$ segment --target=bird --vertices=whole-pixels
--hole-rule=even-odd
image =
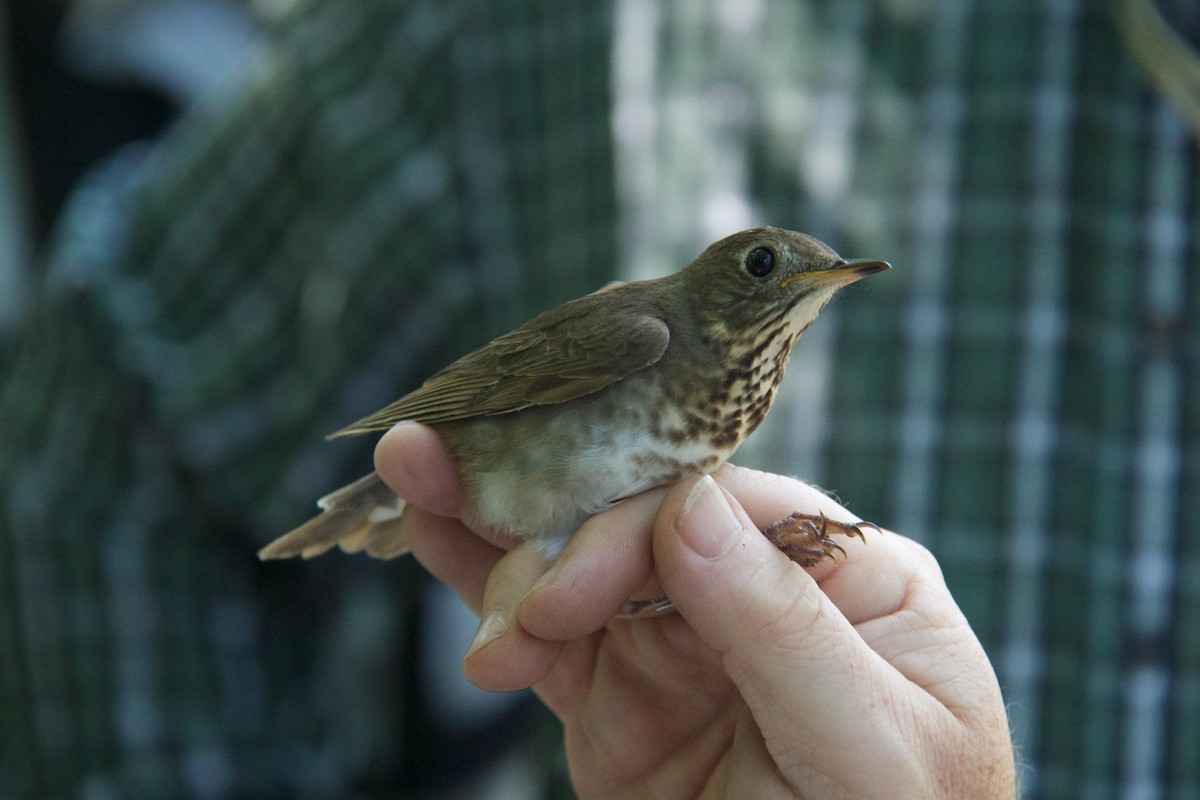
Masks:
[[[401,399],[329,435],[336,438],[386,430],[403,420],[424,423],[437,431],[455,457],[465,490],[464,521],[473,526],[532,541],[545,557],[553,558],[586,519],[635,494],[717,469],[760,424],[773,402],[794,344],[840,288],[891,267],[887,261],[845,259],[811,235],[774,227],[758,227],[734,233],[712,244],[683,269],[660,278],[613,284],[552,308],[445,367]],[[408,552],[399,518],[405,505],[374,472],[319,499],[319,514],[260,550],[260,559],[318,556],[335,546],[387,560]],[[861,536],[865,522],[841,523],[800,513],[762,530],[784,552],[805,566],[842,549],[828,536],[832,531]]]

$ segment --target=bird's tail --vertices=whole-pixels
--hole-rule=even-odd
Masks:
[[[321,513],[264,547],[258,554],[261,560],[288,558],[298,555],[306,559],[320,555],[336,545],[348,553],[364,551],[375,558],[388,559],[405,554],[408,550],[407,542],[400,530],[400,516],[405,503],[387,487],[376,473],[372,473],[329,494],[318,501]]]

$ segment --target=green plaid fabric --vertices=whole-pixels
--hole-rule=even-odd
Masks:
[[[834,490],[855,513],[927,543],[993,659],[1010,708],[1026,798],[1200,798],[1200,172],[1194,135],[1125,57],[1106,7],[1064,0],[995,3],[823,0],[392,3],[309,1],[293,5],[232,90],[193,109],[160,141],[111,161],[78,190],[44,262],[44,275],[19,336],[2,354],[0,494],[0,797],[406,796],[423,757],[409,677],[415,568],[340,557],[263,569],[252,552],[307,512],[314,497],[366,468],[370,443],[324,444],[319,435],[399,394],[438,366],[539,309],[618,278],[673,270],[719,234],[762,222],[810,231],[849,256],[889,258],[897,269],[848,292],[801,341],[775,411],[737,461],[801,476]],[[1198,19],[1184,3],[1163,6],[1174,27],[1195,43]]]
[[[608,120],[609,13],[586,3],[558,4],[554,17],[559,46],[546,53],[530,46],[530,14],[520,3],[307,3],[295,4],[230,90],[199,105],[150,148],[130,148],[96,171],[75,194],[45,259],[43,280],[19,339],[7,349],[0,406],[7,433],[0,451],[0,623],[1,659],[0,797],[388,796],[419,783],[430,760],[410,678],[417,664],[411,623],[419,587],[415,565],[343,558],[263,568],[255,549],[312,513],[315,498],[369,468],[371,441],[325,444],[322,435],[413,387],[446,361],[562,298],[588,292],[611,276],[615,231]]]

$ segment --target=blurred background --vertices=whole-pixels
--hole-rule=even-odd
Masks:
[[[0,798],[569,797],[555,722],[524,695],[490,696],[467,687],[457,670],[475,621],[412,564],[333,555],[309,563],[258,563],[254,551],[310,514],[316,497],[369,469],[372,441],[324,442],[322,436],[411,389],[436,368],[543,309],[612,280],[672,272],[720,235],[767,223],[812,232],[848,257],[888,258],[896,269],[845,294],[803,339],[767,426],[738,455],[738,463],[798,475],[835,491],[851,510],[928,544],[995,664],[1009,706],[1026,798],[1200,798],[1200,172],[1194,127],[1200,120],[1200,7],[1193,3],[927,0],[490,0],[16,0],[0,17],[0,616]]]

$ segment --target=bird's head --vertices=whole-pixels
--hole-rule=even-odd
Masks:
[[[735,233],[711,245],[681,273],[698,318],[712,337],[734,341],[782,325],[792,334],[798,335],[812,322],[838,289],[869,275],[890,268],[888,262],[863,260],[847,261],[822,242],[808,235],[774,227],[761,227]]]

